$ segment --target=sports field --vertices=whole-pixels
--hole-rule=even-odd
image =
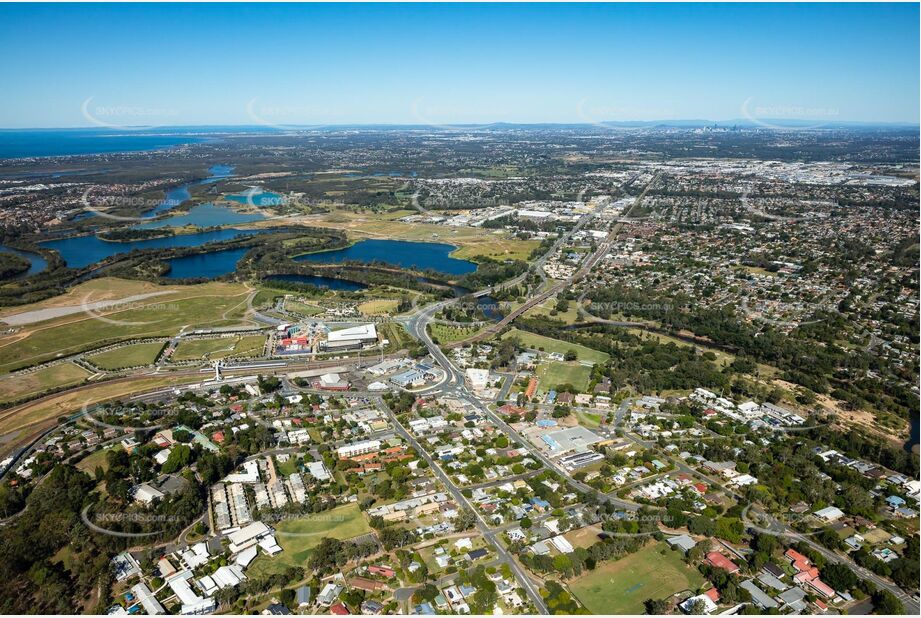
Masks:
[[[588,387],[591,375],[591,370],[588,366],[582,365],[577,361],[571,362],[550,361],[542,363],[538,366],[536,372],[539,379],[539,392],[546,392],[563,384],[570,384],[580,391],[585,391]]]
[[[607,353],[576,344],[555,339],[513,328],[501,337],[504,339],[515,336],[527,347],[551,353],[565,354],[568,350],[575,350],[580,361],[587,361],[597,363],[603,363],[610,357]]]
[[[281,521],[275,527],[277,541],[284,551],[271,558],[261,555],[251,564],[250,571],[253,575],[258,576],[281,572],[289,566],[303,566],[311,550],[325,538],[348,539],[367,534],[371,530],[357,504],[353,503],[337,507],[331,510],[307,515],[299,518]]]
[[[648,545],[641,550],[614,562],[606,563],[574,580],[569,586],[571,591],[592,614],[644,614],[644,601],[649,598],[663,599],[683,590],[689,589],[695,591],[705,582],[697,570],[685,565],[680,552],[671,550],[664,542],[656,542]]]
[[[154,362],[157,356],[164,346],[163,341],[129,345],[87,357],[92,364],[102,369],[111,370],[150,364]]]
[[[262,353],[266,337],[262,335],[246,335],[248,336],[225,337],[214,339],[203,339],[183,341],[179,344],[172,356],[173,360],[180,361],[184,360],[217,359],[233,356],[254,356]]]

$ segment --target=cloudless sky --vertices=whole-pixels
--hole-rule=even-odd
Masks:
[[[41,5],[1,4],[0,13],[0,82],[5,86],[0,105],[0,127],[77,127],[97,124],[128,125],[415,123],[570,122],[625,120],[776,118],[917,123],[919,119],[919,8],[917,4],[465,4],[227,4]]]

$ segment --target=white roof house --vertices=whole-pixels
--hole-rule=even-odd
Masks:
[[[562,553],[572,553],[574,550],[573,546],[562,536],[560,535],[551,538],[550,541],[556,549]]]
[[[256,521],[251,523],[243,528],[227,535],[231,552],[235,554],[253,546],[263,538],[268,535],[272,535],[272,529],[263,522]]]
[[[216,606],[214,599],[209,597],[204,598],[200,596],[193,590],[189,584],[189,580],[194,574],[190,571],[183,571],[170,578],[167,583],[173,592],[179,599],[182,604],[181,613],[185,615],[196,614],[204,614],[212,612]]]
[[[141,605],[147,615],[161,615],[166,613],[165,609],[161,605],[154,596],[148,587],[143,583],[138,583],[131,588],[132,592],[137,600]]]
[[[846,514],[838,508],[833,506],[829,506],[814,512],[814,515],[826,521],[831,522],[836,521]]]
[[[136,487],[134,491],[134,500],[138,502],[149,504],[155,499],[164,497],[163,493],[149,485],[145,483]]]

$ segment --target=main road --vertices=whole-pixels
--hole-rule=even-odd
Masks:
[[[507,550],[482,516],[479,510],[472,505],[457,486],[425,449],[418,442],[413,435],[402,426],[396,416],[380,397],[374,397],[377,406],[389,419],[396,432],[407,442],[412,445],[418,454],[428,463],[429,467],[451,494],[457,504],[464,507],[473,513],[476,519],[476,525],[482,536],[492,547],[503,563],[507,564],[539,613],[548,614],[548,609],[534,584],[530,578]]]

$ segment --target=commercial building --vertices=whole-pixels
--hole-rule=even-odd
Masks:
[[[367,324],[328,332],[325,348],[332,351],[339,350],[360,349],[366,345],[377,342],[377,334],[375,324]]]
[[[483,390],[488,386],[489,380],[489,370],[485,369],[468,368],[465,373],[465,381],[469,387],[475,390]]]
[[[382,443],[378,440],[366,440],[339,447],[337,450],[338,459],[347,459],[370,453],[375,453],[379,451]]]

